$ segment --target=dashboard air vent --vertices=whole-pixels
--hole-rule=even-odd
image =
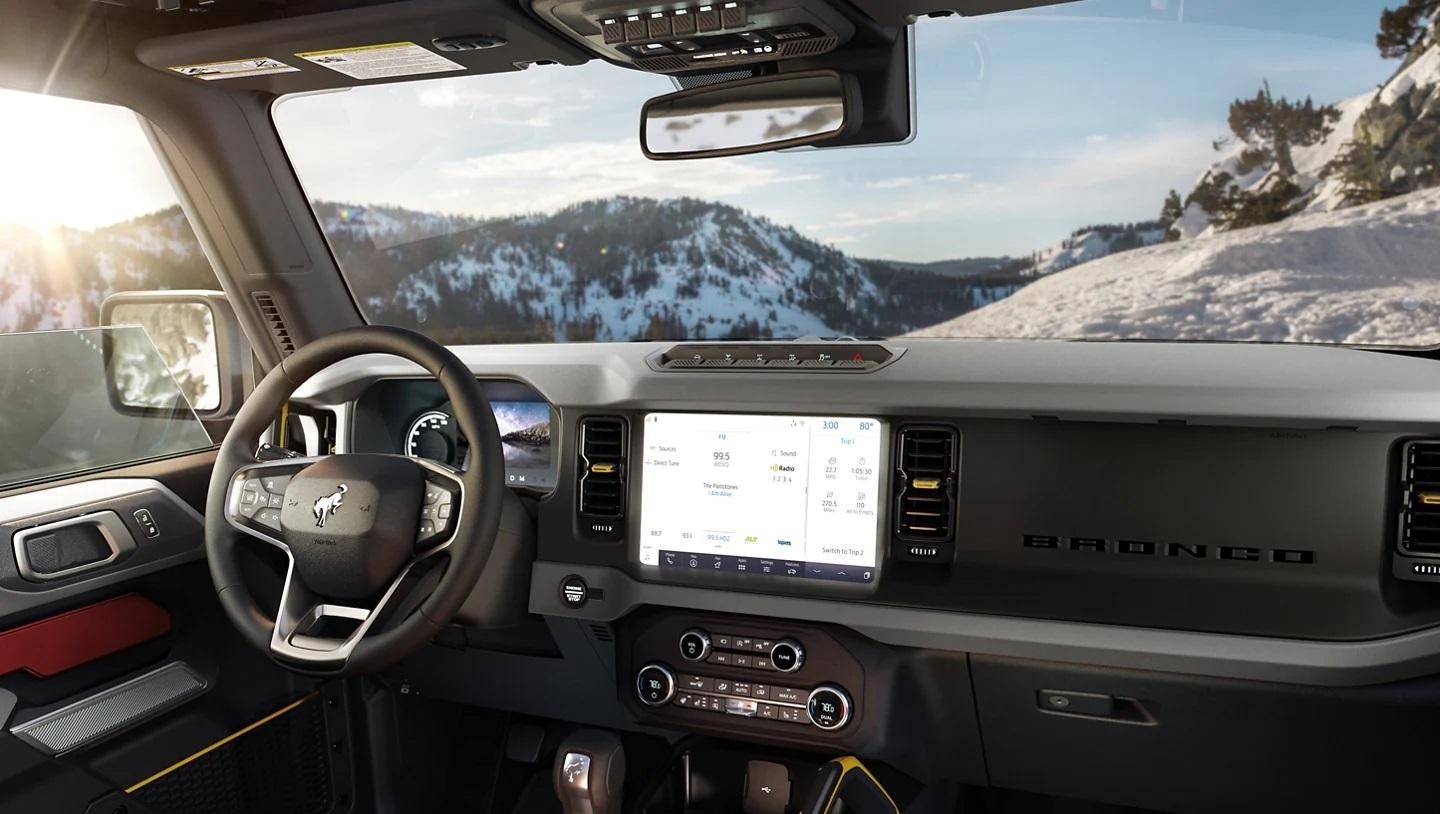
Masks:
[[[1440,556],[1440,442],[1412,442],[1405,447],[1405,463],[1402,481],[1403,497],[1399,544],[1402,553],[1414,556]]]
[[[616,540],[622,536],[626,502],[626,459],[627,443],[626,422],[622,417],[586,417],[580,421],[580,449],[578,465],[578,512],[582,530],[593,536]]]
[[[272,295],[267,292],[253,292],[252,295],[255,303],[282,356],[289,356],[295,351],[295,345],[286,325],[277,303]]]
[[[895,543],[892,547],[892,556],[901,560],[936,563],[949,563],[954,555],[959,438],[955,429],[946,426],[912,425],[901,428],[898,434],[895,461],[895,500],[894,523]]]

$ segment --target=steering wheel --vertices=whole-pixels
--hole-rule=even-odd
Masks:
[[[484,571],[494,545],[505,497],[503,456],[495,418],[473,375],[453,353],[420,334],[396,328],[372,326],[342,331],[307,344],[272,369],[241,407],[220,448],[211,479],[206,510],[205,539],[210,572],[222,606],[245,638],[285,666],[305,674],[348,675],[380,670],[420,648],[454,617]],[[260,438],[295,390],[316,373],[353,355],[390,354],[417,363],[436,379],[452,402],[455,419],[473,447],[468,466],[462,471],[435,462],[396,455],[348,454],[256,461]],[[239,540],[248,537],[279,548],[289,559],[283,590],[273,618],[261,609],[241,579]],[[403,604],[397,600],[402,582],[443,553],[449,557],[439,581],[415,580]]]

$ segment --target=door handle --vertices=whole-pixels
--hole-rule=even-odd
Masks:
[[[16,531],[11,538],[18,572],[26,580],[38,582],[51,581],[107,566],[135,547],[135,540],[116,512],[106,510],[46,523]]]

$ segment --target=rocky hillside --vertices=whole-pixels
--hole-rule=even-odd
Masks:
[[[1182,211],[1170,213],[1171,239],[1187,239],[1230,229],[1275,222],[1302,212],[1326,212],[1440,186],[1440,44],[1435,21],[1408,50],[1396,72],[1376,89],[1326,107],[1277,97],[1267,85],[1254,99],[1238,100],[1230,111],[1231,134],[1216,144],[1223,152],[1220,159],[1204,172],[1191,192],[1167,205],[1167,210],[1180,205]]]
[[[622,197],[579,203],[554,213],[480,221],[446,218],[390,208],[321,204],[318,208],[331,241],[363,306],[376,321],[418,325],[431,334],[460,341],[569,341],[662,338],[722,339],[840,335],[894,335],[955,316],[1010,295],[1027,281],[1019,274],[999,270],[959,277],[910,265],[857,259],[783,226],[734,207],[692,199],[658,200]]]

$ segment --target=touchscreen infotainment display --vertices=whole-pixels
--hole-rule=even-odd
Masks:
[[[695,572],[723,572],[872,583],[879,561],[880,485],[885,432],[881,421],[865,418],[698,414],[650,414],[644,419],[640,552],[641,564]]]

